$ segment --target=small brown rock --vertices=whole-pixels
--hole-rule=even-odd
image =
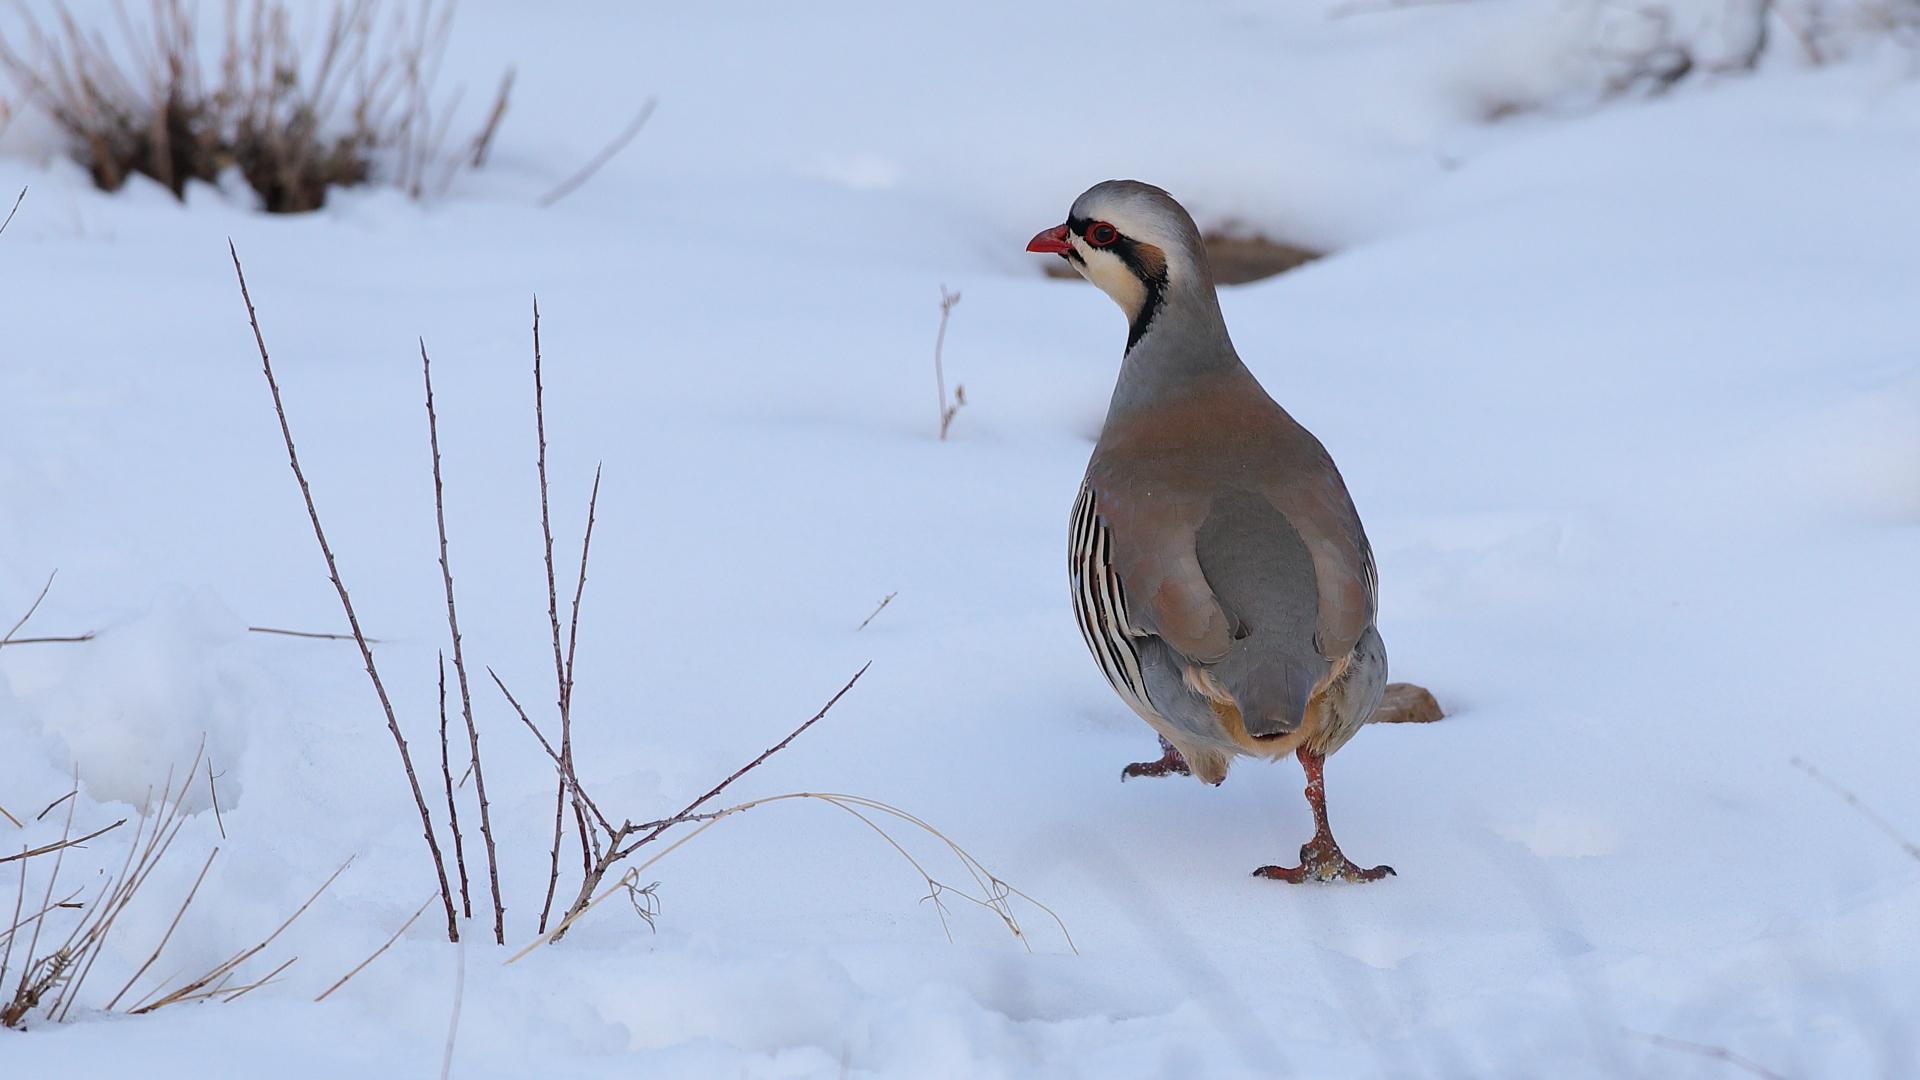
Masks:
[[[1408,683],[1389,683],[1379,703],[1368,722],[1373,723],[1430,723],[1442,719],[1445,715],[1433,695],[1423,687]]]

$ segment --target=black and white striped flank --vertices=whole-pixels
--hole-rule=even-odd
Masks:
[[[1098,516],[1093,488],[1084,481],[1072,513],[1069,548],[1069,565],[1075,613],[1084,638],[1111,686],[1134,711],[1146,718],[1158,715],[1146,694],[1139,653],[1126,614],[1124,590],[1111,561],[1111,532]]]

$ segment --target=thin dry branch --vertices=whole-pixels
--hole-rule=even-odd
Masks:
[[[897,591],[891,592],[879,602],[875,609],[856,627],[856,632],[863,630],[898,594]]]
[[[509,693],[505,695],[556,761],[562,794],[570,794],[581,852],[583,876],[592,874],[593,865],[602,853],[598,839],[586,821],[590,804],[573,771],[570,709],[573,661],[600,477],[598,467],[590,500],[569,630],[564,647],[559,616],[557,583],[546,459],[547,445],[544,421],[544,371],[537,295],[532,302],[532,326],[534,405],[536,428],[536,470],[539,488],[543,557],[549,603],[549,619],[556,678],[556,706],[560,727],[558,752],[553,751]],[[557,811],[553,845],[550,854],[549,896],[543,903],[540,924],[543,929],[549,916],[553,890],[559,873],[559,854],[564,828],[564,809]],[[615,831],[595,807],[591,812],[611,837]]]
[[[463,717],[468,737],[471,763],[480,815],[480,827],[486,851],[497,944],[504,944],[504,908],[500,888],[496,847],[491,828],[489,803],[486,793],[478,733],[474,720],[458,622],[453,578],[450,569],[445,521],[441,460],[437,437],[437,415],[434,405],[429,356],[421,339],[420,346],[429,430],[439,555],[447,606],[447,617]]]
[[[359,640],[353,634],[316,633],[264,627],[248,627],[249,632],[257,632],[314,639],[331,640]],[[362,639],[369,644],[382,643],[381,639],[369,638]]]
[[[0,863],[21,860],[82,845],[86,842],[126,823],[124,818],[112,824],[80,838],[52,843],[17,854],[0,857]]]
[[[45,925],[45,913],[53,909],[52,896],[64,859],[65,842],[70,836],[75,801],[69,805],[53,868],[50,873],[40,907],[42,914],[33,920],[34,929],[28,944],[21,977],[11,998],[0,1010],[0,1026],[17,1027],[29,1012],[38,1007],[44,994],[48,991],[71,960],[57,952],[43,958],[37,956],[39,940]],[[9,937],[8,959],[15,938]],[[24,889],[25,866],[20,870]],[[78,791],[78,781],[76,773],[74,791]]]
[[[544,933],[550,917],[552,904],[556,894],[559,875],[559,852],[563,841],[564,819],[568,786],[565,778],[557,780],[553,839],[550,854],[550,874],[537,926],[538,932]]]
[[[602,466],[597,464],[589,501],[575,591],[572,602],[563,679],[564,690],[563,697],[569,721],[563,735],[563,750],[571,761],[570,720],[571,691],[574,685],[574,663],[576,652],[580,612],[586,583],[591,541],[597,510],[597,498],[602,476]]]
[[[24,824],[4,809],[4,807],[0,807],[0,816],[4,816],[7,820],[11,822],[18,828],[25,828]]]
[[[299,463],[281,395],[247,287],[236,247],[230,242],[230,253],[273,401],[291,467],[302,493],[309,518],[326,563],[330,579],[342,604],[354,638],[383,710],[390,733],[394,740],[423,826],[423,831],[445,906],[449,940],[458,941],[459,930],[443,859],[427,805],[392,705],[377,670],[371,650],[361,630],[347,590],[340,576],[307,481]]]
[[[78,643],[92,640],[97,636],[97,632],[88,632],[80,635],[10,639],[0,642],[0,646],[15,646],[27,644],[54,643]]]
[[[801,734],[825,716],[830,709],[852,688],[871,666],[870,660],[860,668],[844,686],[830,698],[820,710],[783,739],[726,778],[708,792],[685,807],[676,818],[669,819],[615,857],[622,858],[656,837],[670,825],[690,814],[722,792],[733,783],[794,741]]]
[[[484,167],[497,129],[508,110],[511,92],[516,76],[516,69],[510,65],[504,73],[492,107],[482,128],[472,141],[468,162],[470,167],[477,169]]]
[[[157,999],[130,1010],[135,1015],[145,1014],[167,1005],[193,999],[212,987],[224,982],[239,965],[263,950],[307,910],[352,862],[354,858],[350,857],[320,885],[310,897],[271,933],[257,944],[240,952],[201,976]]]
[[[35,821],[42,820],[51,812],[62,804],[76,797],[78,792],[76,788],[55,799],[36,816]]]
[[[16,199],[5,220],[0,222],[0,233],[4,233],[5,229],[11,222],[28,189],[23,186],[22,190]]]
[[[107,1004],[104,1009],[111,1011],[119,1001],[158,959],[194,898],[219,850],[215,848],[208,856],[168,927],[147,959],[135,972]]]
[[[275,977],[285,970],[298,960],[297,956],[288,959],[261,979],[233,990],[222,999],[222,1003],[230,1003],[247,993],[271,982],[276,981]]]
[[[635,137],[648,121],[658,103],[657,97],[649,97],[629,125],[610,143],[580,170],[536,201],[541,208],[550,206],[582,185],[613,158],[623,147]]]
[[[214,811],[218,830],[223,840],[228,839],[225,833],[222,811],[218,800],[215,782],[216,777],[212,770],[212,764],[209,760],[207,775],[211,805]]]
[[[438,702],[439,736],[443,782],[449,814],[450,828],[456,860],[456,867],[461,890],[462,918],[472,918],[469,880],[464,860],[464,843],[458,819],[454,782],[450,770],[450,751],[448,735],[448,716],[446,706],[446,677],[445,660],[443,652],[438,659]]]
[[[58,572],[57,567],[49,576],[36,598],[26,611],[12,626],[5,635],[0,635],[0,647],[12,642],[12,635],[20,629],[35,613],[47,594]]]
[[[47,1014],[57,1021],[63,1021],[97,960],[119,916],[130,906],[147,880],[160,863],[185,824],[184,801],[204,756],[204,737],[176,792],[173,783],[174,772],[170,768],[159,796],[160,813],[153,816],[152,828],[145,831],[144,839],[138,827],[119,874],[101,886],[101,895],[61,948],[74,962],[76,970],[62,985]]]
[[[568,790],[593,813],[595,819],[609,834],[616,831],[579,784],[571,765],[561,753],[557,751],[533,722],[497,674],[489,666],[488,673],[523,723],[534,735],[555,766]]]
[[[1851,791],[1832,780],[1810,763],[1795,755],[1790,763],[1833,792],[1877,828],[1891,838],[1912,858],[1920,861],[1920,846],[1909,840],[1891,824]]]
[[[940,440],[945,442],[950,425],[958,410],[965,402],[963,386],[956,385],[953,400],[949,402],[944,383],[943,360],[943,345],[951,311],[961,298],[959,290],[949,294],[942,283],[941,288],[941,317],[934,352],[934,361],[939,401],[940,429]]]
[[[614,885],[593,898],[548,933],[536,939],[505,962],[511,964],[539,945],[559,938],[571,924],[600,903],[623,889],[632,890],[647,869],[722,819],[761,805],[799,799],[823,801],[853,815],[871,828],[913,867],[926,883],[944,932],[951,939],[940,897],[949,893],[989,910],[999,917],[1012,935],[1031,951],[1031,943],[1010,903],[1013,898],[1024,900],[1053,919],[1071,951],[1078,952],[1063,921],[1050,908],[991,874],[978,860],[930,824],[899,808],[863,797],[832,793],[798,792],[757,799],[705,816],[703,824],[636,867],[629,868]],[[980,896],[946,885],[935,879],[901,843],[862,810],[883,814],[922,830],[941,842],[974,880]]]
[[[1784,1076],[1744,1056],[1723,1047],[1680,1040],[1656,1034],[1640,1032],[1629,1029],[1624,1034],[1644,1040],[1653,1045],[1695,1054],[1727,1063],[1766,1080],[1788,1080]]]
[[[395,943],[437,897],[430,895],[409,919],[377,949],[314,999],[316,1003],[324,1000],[377,958]]]
[[[606,843],[585,868],[580,888],[561,923],[540,940],[557,940],[594,899],[604,877],[619,863],[675,825],[696,820],[711,820],[710,816],[697,814],[698,808],[717,796],[733,783],[794,741],[801,734],[822,718],[859,680],[871,666],[870,660],[811,717],[783,739],[743,766],[675,815],[665,819],[638,825],[626,821],[617,829],[607,827]],[[562,765],[563,778],[572,779],[570,767]],[[585,800],[576,779],[572,788]],[[550,756],[558,757],[542,736]]]

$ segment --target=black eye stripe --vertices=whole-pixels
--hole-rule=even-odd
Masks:
[[[1138,242],[1120,233],[1108,223],[1097,219],[1070,216],[1067,223],[1070,231],[1084,239],[1092,246],[1115,254],[1142,284],[1146,294],[1141,309],[1135,316],[1131,325],[1127,347],[1128,352],[1142,338],[1153,323],[1163,303],[1168,286],[1165,257],[1156,258],[1151,268],[1143,261],[1137,249]],[[1096,243],[1090,233],[1103,226],[1114,231],[1113,238],[1104,243]],[[1077,251],[1068,255],[1069,260],[1084,265],[1085,261]]]

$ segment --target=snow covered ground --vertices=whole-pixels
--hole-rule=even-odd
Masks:
[[[671,6],[466,4],[449,55],[451,77],[484,88],[512,61],[521,79],[493,164],[425,207],[382,189],[339,193],[320,214],[271,219],[206,186],[181,205],[149,182],[102,196],[26,116],[0,142],[0,192],[31,188],[0,246],[0,623],[60,574],[25,634],[99,637],[0,650],[0,808],[0,850],[57,840],[74,769],[76,833],[125,817],[205,739],[223,813],[197,812],[116,933],[69,1023],[0,1034],[0,1076],[437,1076],[462,965],[456,1077],[1732,1076],[1739,1067],[1643,1036],[1721,1047],[1789,1077],[1920,1076],[1920,862],[1788,761],[1810,760],[1911,838],[1920,836],[1920,673],[1920,89],[1899,49],[1802,71],[1785,49],[1756,76],[1690,79],[1667,97],[1482,118],[1500,102],[1577,99],[1565,23],[1521,3],[1349,17],[1252,5]],[[1367,888],[1290,887],[1248,877],[1310,834],[1297,767],[1243,762],[1224,787],[1117,778],[1155,745],[1084,656],[1064,589],[1064,522],[1125,338],[1112,304],[1088,286],[1045,279],[1021,246],[1090,183],[1116,175],[1162,183],[1202,218],[1336,249],[1332,258],[1222,296],[1242,356],[1339,461],[1376,545],[1394,676],[1431,687],[1452,715],[1439,725],[1371,727],[1329,764],[1331,809],[1348,852],[1400,875]],[[502,965],[536,930],[551,819],[552,773],[497,693],[476,687],[509,928],[503,950],[476,920],[462,956],[428,917],[324,1004],[311,1000],[394,932],[434,889],[409,795],[352,644],[247,633],[246,627],[344,628],[284,458],[225,245],[241,254],[320,509],[417,755],[434,752],[434,657],[445,641],[415,338],[434,355],[451,540],[467,653],[535,703],[552,700],[530,406],[530,297],[540,295],[555,506],[563,551],[576,544],[594,464],[605,463],[574,701],[585,780],[611,814],[668,814],[795,727],[869,658],[873,669],[822,722],[728,793],[736,801],[794,790],[854,792],[917,813],[1065,921],[1019,908],[1031,953],[986,911],[950,903],[951,944],[913,869],[860,823],[821,803],[783,802],[724,821],[660,862],[658,930],[609,901],[558,945]],[[351,855],[336,884],[243,973],[287,972],[247,997],[128,1016],[97,1011],[149,954],[210,850],[221,854],[143,989],[202,970],[262,938]],[[595,151],[653,93],[659,114],[622,157],[550,210],[533,201]],[[958,289],[945,362],[969,402],[939,443],[930,360],[940,285]],[[124,856],[124,829],[67,854],[62,880],[89,886]],[[931,843],[899,833],[938,878],[959,873]]]

